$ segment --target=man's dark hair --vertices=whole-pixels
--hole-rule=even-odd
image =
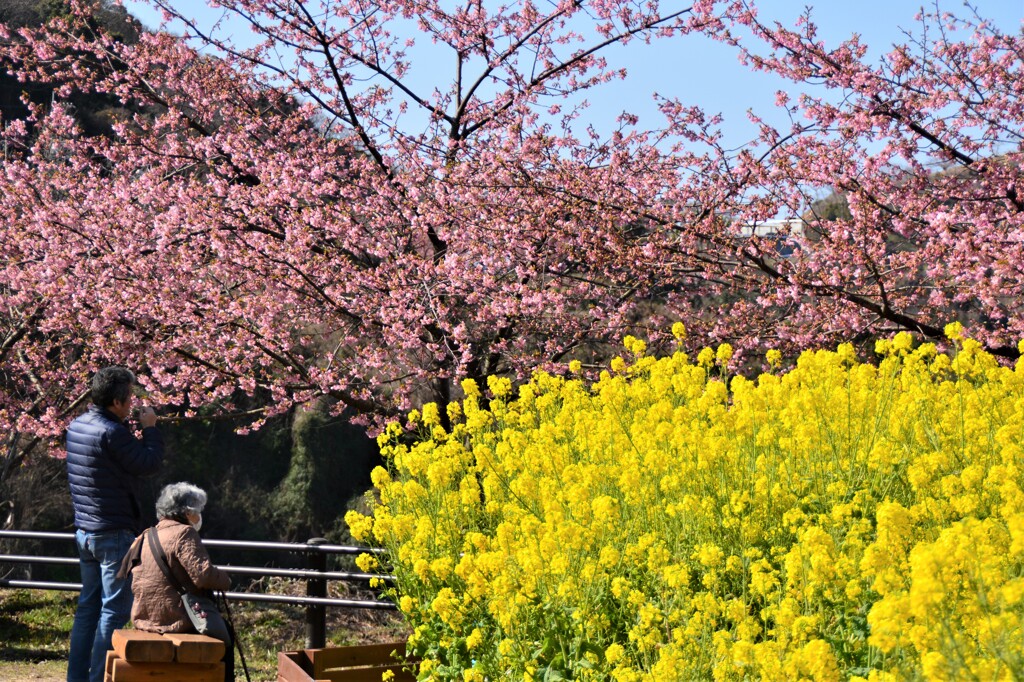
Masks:
[[[115,400],[123,402],[128,400],[136,383],[136,377],[131,371],[122,367],[113,366],[103,368],[96,372],[92,378],[90,390],[92,403],[102,408],[110,407]]]

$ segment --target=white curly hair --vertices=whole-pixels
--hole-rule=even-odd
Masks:
[[[161,491],[156,504],[156,514],[158,519],[171,518],[183,518],[189,513],[200,514],[207,503],[207,493],[197,486],[186,482],[179,482],[166,485]]]

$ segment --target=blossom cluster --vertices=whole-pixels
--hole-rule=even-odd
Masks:
[[[726,374],[730,348],[708,349],[693,360],[681,351],[665,357],[646,356],[644,342],[627,336],[625,353],[595,383],[539,372],[516,392],[506,379],[490,379],[486,390],[466,380],[464,401],[411,413],[422,437],[410,444],[395,423],[379,437],[389,464],[372,475],[379,497],[371,517],[350,512],[347,519],[355,537],[384,544],[396,581],[393,596],[414,629],[409,647],[424,657],[417,671],[421,680],[547,679],[616,680],[786,680],[1019,679],[1024,671],[1024,474],[1024,364],[1006,368],[950,325],[951,351],[943,352],[904,333],[877,345],[878,362],[861,362],[852,346],[804,352],[786,372],[777,353],[757,380]]]
[[[202,413],[238,418],[242,429],[322,398],[375,428],[428,398],[446,403],[459,393],[455,378],[504,372],[520,382],[547,360],[572,355],[601,364],[625,327],[641,319],[652,330],[679,316],[689,320],[694,344],[733,339],[737,365],[773,346],[786,353],[905,328],[941,341],[941,321],[958,314],[993,354],[1015,360],[1014,340],[1024,334],[1024,202],[1020,169],[1024,168],[1024,38],[1017,25],[923,10],[919,29],[889,50],[860,40],[825,41],[807,12],[789,28],[758,12],[752,0],[544,2],[221,0],[214,27],[194,15],[201,2],[160,1],[168,27],[128,41],[92,16],[110,2],[64,0],[44,27],[0,25],[0,72],[21,84],[30,114],[3,109],[0,173],[0,432],[12,436],[5,450],[20,459],[42,438],[55,445],[80,404],[86,378],[105,364],[137,368],[152,401],[188,420]],[[750,69],[788,82],[773,108],[748,112],[753,128],[736,140],[722,116],[705,111],[686,79],[666,79],[654,116],[628,110],[601,125],[585,112],[594,94],[623,78],[628,44],[717,39]],[[74,107],[83,97],[110,107],[93,117]],[[414,65],[423,48],[437,57],[425,78]],[[238,44],[234,21],[251,28],[257,44]],[[771,227],[771,216],[801,217]],[[672,340],[651,332],[652,348]],[[89,133],[100,122],[109,134]]]

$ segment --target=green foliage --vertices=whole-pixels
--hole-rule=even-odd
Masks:
[[[281,536],[301,540],[316,536],[337,536],[339,526],[338,521],[355,498],[370,488],[370,470],[380,462],[377,445],[359,428],[330,416],[328,402],[322,401],[311,407],[296,411],[291,426],[291,457],[287,474],[276,489],[273,500],[273,521]]]
[[[54,18],[67,15],[70,9],[68,0],[5,0],[0,6],[0,23],[4,23],[14,28],[37,27]],[[96,8],[94,15],[95,24],[116,38],[132,45],[138,40],[141,24],[125,8],[113,0],[102,0]]]
[[[819,220],[850,220],[852,216],[845,193],[837,191],[824,198],[812,203],[810,213]]]
[[[329,404],[323,402],[270,420],[258,431],[243,435],[236,434],[232,422],[210,420],[175,424],[164,428],[169,454],[163,471],[149,483],[145,509],[150,510],[161,485],[178,480],[188,480],[206,489],[211,497],[204,518],[204,535],[245,540],[303,541],[320,536],[339,542],[349,540],[340,519],[353,501],[371,487],[369,472],[381,461],[376,444],[362,429],[347,422],[347,415],[331,417]],[[254,559],[247,553],[245,561]]]
[[[116,97],[90,92],[74,92],[66,101],[71,104],[86,136],[109,135],[113,132],[112,124],[119,119],[128,117],[141,111],[126,108]],[[0,73],[0,121],[25,119],[29,112],[22,100],[23,95],[36,104],[50,104],[53,100],[55,88],[32,82],[23,83],[7,73]],[[0,22],[12,28],[36,28],[50,19],[66,14],[68,10],[68,0],[3,0],[0,4]],[[98,6],[93,17],[96,29],[101,29],[125,44],[136,44],[143,29],[137,19],[112,0],[103,0]]]
[[[13,661],[34,661],[56,658],[66,658],[68,640],[77,601],[77,593],[64,593],[0,589],[0,660]]]

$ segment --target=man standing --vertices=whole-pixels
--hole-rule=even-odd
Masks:
[[[116,578],[122,558],[143,526],[137,490],[141,476],[155,473],[163,463],[164,451],[162,435],[155,425],[157,416],[151,407],[142,407],[139,416],[143,439],[137,439],[124,422],[131,413],[136,379],[132,372],[122,367],[106,367],[94,374],[90,388],[92,406],[68,426],[66,439],[68,475],[73,508],[82,579],[82,589],[72,627],[67,682],[103,682],[106,652],[111,646],[112,633],[126,624],[130,615],[132,596],[129,580]]]

